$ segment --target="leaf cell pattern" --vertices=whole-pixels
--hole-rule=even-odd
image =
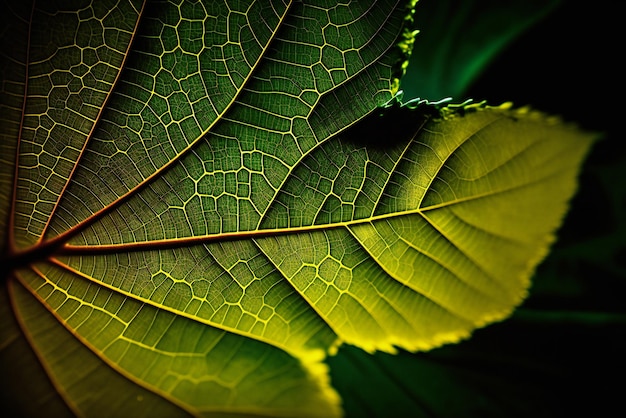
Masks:
[[[54,4],[10,4],[4,14],[17,42],[2,38],[2,164],[0,171],[3,263],[1,358],[4,364],[25,364],[45,407],[64,415],[95,415],[102,410],[139,416],[340,416],[340,399],[330,385],[323,359],[345,342],[369,351],[424,350],[467,337],[474,328],[506,317],[524,297],[532,271],[548,249],[574,189],[577,169],[591,142],[591,136],[530,111],[474,106],[442,109],[423,104],[414,109],[392,103],[381,118],[371,112],[392,100],[409,46],[412,6],[389,1],[340,3],[113,1],[80,2],[66,9]],[[21,398],[14,403],[24,409],[36,407]]]

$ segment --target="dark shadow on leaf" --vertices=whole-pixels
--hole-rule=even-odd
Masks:
[[[425,106],[416,109],[412,109],[406,106],[402,106],[398,103],[394,103],[386,107],[379,108],[367,115],[340,134],[341,139],[356,146],[365,146],[373,149],[384,150],[406,142],[414,138],[426,121],[437,113],[436,109]]]

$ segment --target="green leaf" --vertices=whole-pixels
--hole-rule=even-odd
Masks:
[[[37,416],[43,411],[48,411],[50,416],[66,416],[71,414],[70,410],[49,380],[27,338],[21,331],[12,311],[13,308],[3,285],[3,290],[0,294],[0,305],[2,321],[0,321],[0,334],[2,341],[0,352],[0,363],[2,367],[0,400],[4,413],[9,416]],[[15,390],[15,388],[25,388],[29,390]]]
[[[50,5],[9,5],[2,54],[2,196],[3,327],[0,342],[3,365],[38,361],[24,370],[59,414],[157,416],[340,416],[340,399],[330,384],[325,358],[345,342],[369,351],[424,350],[465,338],[477,327],[505,318],[524,298],[533,269],[546,253],[575,188],[577,170],[594,137],[540,113],[508,106],[401,104],[392,100],[411,41],[411,8],[403,4],[346,5],[189,3],[122,2],[77,4],[59,11]],[[11,398],[11,408],[30,411],[29,397]],[[3,393],[18,390],[5,383]]]
[[[438,0],[420,2],[415,19],[419,33],[416,37],[414,49],[405,76],[402,80],[402,88],[407,96],[435,100],[439,100],[445,97],[453,97],[458,100],[465,96],[470,85],[498,55],[502,51],[524,32],[551,13],[562,1],[524,0],[503,2],[496,0],[485,0],[478,2],[471,0]]]

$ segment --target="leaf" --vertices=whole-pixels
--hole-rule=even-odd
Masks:
[[[498,55],[502,51],[524,32],[551,13],[563,1],[559,0],[543,1],[513,1],[501,2],[496,0],[476,2],[471,0],[440,0],[420,2],[415,19],[419,33],[416,37],[414,50],[402,82],[402,88],[408,97],[419,97],[431,100],[439,100],[445,97],[453,97],[458,100],[466,97],[467,89],[484,70]]]
[[[468,96],[486,98],[492,101],[511,100],[555,112],[588,128],[603,130],[603,140],[595,144],[581,171],[579,188],[548,257],[540,264],[533,278],[529,296],[507,321],[476,331],[470,340],[453,346],[445,346],[428,352],[370,355],[352,347],[342,346],[337,355],[329,358],[332,383],[342,397],[346,417],[422,416],[427,417],[520,417],[609,416],[621,407],[620,387],[611,382],[624,371],[623,353],[626,348],[625,307],[621,297],[626,289],[626,270],[625,189],[615,179],[626,178],[626,155],[623,150],[621,129],[618,125],[619,99],[614,93],[617,80],[621,79],[617,58],[602,55],[595,46],[615,37],[619,29],[616,5],[606,1],[591,8],[577,2],[568,2],[505,49],[473,86]],[[432,30],[426,31],[426,6],[433,3],[418,3],[416,19],[420,31],[407,73],[413,64],[419,65],[419,52]],[[400,84],[406,95],[412,80],[405,77]],[[463,37],[455,44],[459,49],[472,38]],[[543,57],[541,66],[528,65],[538,57]],[[596,98],[593,103],[581,99],[588,96]],[[570,82],[572,78],[579,80],[574,89]],[[424,56],[421,63],[429,65]]]
[[[58,412],[90,416],[106,409],[109,415],[278,416],[339,416],[339,398],[329,382],[324,358],[345,342],[370,351],[423,350],[467,337],[474,328],[506,317],[525,295],[533,268],[546,252],[574,191],[577,170],[594,137],[531,110],[477,105],[450,106],[385,104],[393,97],[410,42],[410,7],[398,4],[312,6],[307,4],[121,3],[82,4],[63,11],[48,5],[12,5],[4,14],[12,28],[3,36],[2,171],[3,298],[7,299],[0,344],[3,364],[39,361],[26,370],[38,379],[35,387]],[[19,397],[11,406],[28,412],[29,397]],[[28,344],[33,352],[16,350]]]

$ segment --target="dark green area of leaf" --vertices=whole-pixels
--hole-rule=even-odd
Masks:
[[[529,104],[606,134],[604,140],[595,146],[583,169],[579,189],[553,250],[537,271],[530,297],[509,321],[477,331],[469,341],[424,353],[370,356],[353,347],[346,347],[329,360],[334,385],[342,395],[348,417],[564,417],[577,415],[610,416],[622,408],[620,379],[626,369],[623,354],[626,350],[626,310],[623,300],[626,288],[626,158],[618,128],[621,97],[618,90],[624,71],[616,51],[619,28],[616,5],[604,0],[591,5],[565,1],[547,17],[506,48],[466,91],[467,96],[486,99],[493,104],[512,99],[516,105]],[[413,80],[405,77],[402,87],[406,93]],[[417,65],[419,51],[417,47],[411,65]],[[421,56],[421,62],[429,62],[430,56]],[[428,0],[417,6],[427,8]]]

